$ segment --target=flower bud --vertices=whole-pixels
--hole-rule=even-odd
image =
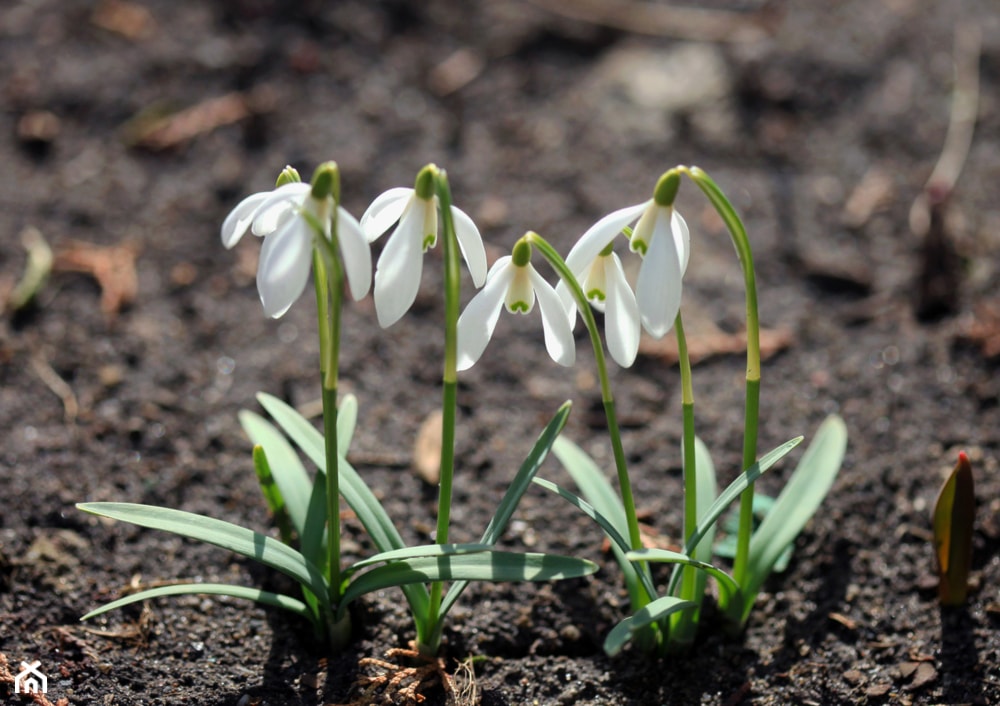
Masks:
[[[302,181],[299,172],[293,167],[289,166],[285,167],[279,175],[276,181],[276,188],[291,183],[297,183]]]

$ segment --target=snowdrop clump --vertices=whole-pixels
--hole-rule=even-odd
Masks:
[[[481,233],[467,213],[453,205],[447,173],[432,163],[418,172],[412,188],[395,187],[376,197],[358,221],[340,204],[340,173],[335,163],[326,161],[306,184],[291,166],[281,172],[274,189],[251,194],[234,207],[220,227],[223,247],[233,248],[247,232],[262,238],[256,285],[266,317],[282,317],[312,282],[316,293],[323,410],[322,431],[278,398],[263,393],[257,398],[271,419],[246,411],[239,419],[254,445],[253,465],[281,539],[214,519],[170,509],[124,503],[84,503],[84,511],[190,537],[234,551],[290,575],[302,588],[298,597],[248,587],[205,583],[167,585],[130,595],[95,610],[86,617],[156,596],[202,593],[235,596],[286,609],[308,620],[335,651],[352,639],[350,604],[365,594],[397,586],[405,595],[414,621],[416,653],[430,658],[439,652],[445,616],[470,581],[544,581],[589,575],[598,565],[586,558],[498,550],[496,546],[526,489],[535,481],[590,517],[609,538],[623,572],[633,611],[608,634],[604,650],[615,655],[631,640],[638,649],[668,651],[692,643],[708,576],[718,581],[720,612],[734,625],[743,625],[763,580],[815,510],[835,478],[846,443],[842,421],[827,421],[772,511],[756,528],[753,516],[753,482],[801,440],[801,436],[758,458],[756,450],[760,380],[759,326],[752,256],[743,224],[719,187],[700,168],[676,167],[661,175],[647,200],[609,212],[581,235],[564,259],[539,233],[529,231],[489,268]],[[357,419],[357,399],[338,395],[341,319],[344,294],[361,301],[372,289],[378,325],[392,327],[410,310],[421,286],[425,252],[442,245],[444,321],[442,336],[442,437],[436,526],[431,543],[408,547],[374,493],[349,462],[347,453]],[[502,311],[527,316],[539,309],[547,354],[562,367],[576,364],[575,325],[582,320],[594,352],[618,485],[615,490],[598,464],[560,434],[571,409],[562,405],[534,443],[477,543],[457,544],[449,542],[457,417],[458,373],[472,368],[485,355]],[[690,230],[674,204],[683,178],[695,183],[723,219],[736,247],[747,290],[747,381],[743,465],[727,488],[719,494],[712,462],[694,431],[693,381],[681,314],[682,284],[692,250]],[[682,395],[684,551],[644,550],[604,350],[624,369],[636,361],[642,329],[657,339],[673,331],[677,337]],[[738,497],[741,506],[732,574],[714,565],[712,539],[721,513]],[[340,544],[342,500],[356,515],[379,552],[350,565],[343,561]],[[580,488],[581,496],[536,476],[551,449]],[[629,252],[642,258],[634,291],[615,247],[624,237]],[[672,562],[677,567],[664,596],[651,579],[649,562]],[[476,291],[461,313],[461,269],[463,259]],[[538,254],[558,279],[551,284],[531,261]],[[372,243],[388,234],[372,276]],[[603,314],[603,339],[594,312]],[[316,466],[308,473],[299,454]]]

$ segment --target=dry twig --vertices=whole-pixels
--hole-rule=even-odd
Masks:
[[[689,7],[678,7],[634,0],[529,0],[535,5],[548,11],[568,18],[644,35],[673,37],[697,41],[728,42],[756,41],[773,33],[770,11],[766,8],[753,13],[745,13]]]

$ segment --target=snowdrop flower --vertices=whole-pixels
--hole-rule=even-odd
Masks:
[[[438,171],[436,166],[428,165],[421,170],[415,181],[415,188],[393,188],[378,196],[362,216],[361,225],[370,242],[374,241],[398,222],[379,259],[375,276],[374,300],[379,324],[384,328],[391,326],[407,312],[416,298],[422,273],[423,253],[436,245],[438,233],[438,198],[435,194],[435,181]],[[451,213],[459,246],[477,288],[482,286],[487,276],[486,254],[480,233],[471,218],[457,207],[452,206]]]
[[[638,352],[640,333],[640,315],[635,296],[626,279],[621,260],[612,250],[613,240],[619,232],[611,233],[609,241],[596,253],[590,232],[598,226],[594,226],[582,237],[567,256],[566,263],[580,284],[585,296],[596,309],[604,313],[607,345],[614,360],[623,367],[632,366]],[[565,282],[560,281],[556,289],[569,316],[571,328],[575,322],[576,304]]]
[[[569,320],[558,296],[552,286],[541,277],[530,263],[531,245],[522,238],[515,246],[511,255],[500,258],[489,271],[485,286],[469,303],[458,322],[457,371],[467,370],[478,361],[494,332],[502,306],[512,313],[529,314],[537,298],[541,314],[546,348],[551,358],[562,366],[571,366],[575,360],[575,344]]]
[[[257,273],[257,286],[266,315],[276,318],[282,316],[301,295],[308,282],[314,249],[319,237],[332,241],[332,222],[337,219],[337,243],[340,247],[342,262],[353,298],[358,301],[367,294],[371,283],[371,260],[370,247],[359,223],[347,211],[337,204],[334,195],[339,176],[335,162],[318,166],[311,185],[289,178],[298,174],[286,168],[273,191],[256,193],[244,199],[225,219],[221,233],[224,246],[231,249],[249,229],[256,235],[264,237]]]
[[[643,327],[656,338],[662,338],[672,327],[680,307],[683,275],[687,267],[690,249],[689,229],[685,221],[673,206],[680,180],[679,174],[673,169],[661,177],[650,200],[618,210],[602,218],[583,235],[567,258],[567,264],[573,272],[585,272],[588,265],[601,255],[618,234],[638,218],[630,239],[630,249],[643,257],[636,285],[636,299]],[[620,320],[628,315],[627,305],[618,300],[614,314],[619,321],[615,335],[609,335],[609,344],[619,336],[623,347],[632,345]],[[614,279],[615,294],[622,295],[616,272],[607,279]]]

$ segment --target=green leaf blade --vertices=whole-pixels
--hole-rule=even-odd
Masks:
[[[469,554],[447,555],[396,561],[375,568],[357,577],[346,590],[339,608],[342,613],[351,601],[367,593],[392,587],[441,581],[533,582],[559,580],[587,576],[597,571],[598,567],[594,562],[573,557],[533,553],[518,553],[498,551],[485,551]]]
[[[793,543],[826,496],[840,470],[847,447],[847,427],[840,417],[831,415],[821,425],[798,465],[767,515],[751,538],[746,583],[743,587],[744,605],[742,620],[746,621],[760,587],[787,547]]]
[[[183,595],[220,595],[249,600],[261,604],[280,608],[297,614],[311,622],[315,622],[316,618],[304,602],[289,596],[259,589],[227,584],[203,583],[192,583],[188,584],[176,584],[144,590],[108,603],[84,615],[80,620],[85,621],[102,614],[134,603],[156,598]]]
[[[309,589],[324,601],[328,595],[327,583],[318,568],[297,551],[277,540],[254,531],[223,521],[173,509],[129,503],[104,502],[78,504],[76,508],[89,513],[150,528],[164,531],[227,549],[284,573]]]

